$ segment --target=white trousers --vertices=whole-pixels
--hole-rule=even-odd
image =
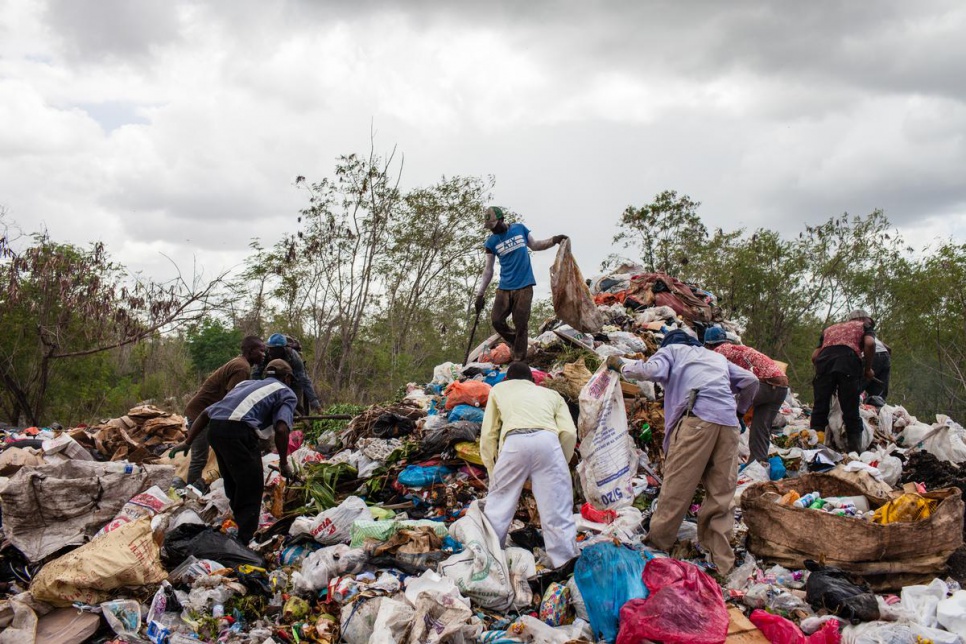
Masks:
[[[507,437],[499,453],[490,482],[484,513],[496,532],[501,544],[505,543],[509,526],[516,511],[524,484],[530,478],[539,514],[547,553],[554,567],[560,567],[578,554],[576,543],[576,528],[573,517],[573,490],[570,472],[557,436],[548,430],[525,434],[513,434]]]

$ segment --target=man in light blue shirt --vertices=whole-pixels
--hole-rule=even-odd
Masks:
[[[738,418],[751,406],[758,388],[758,378],[751,372],[731,363],[721,355],[705,349],[697,339],[679,329],[667,334],[660,349],[646,361],[631,361],[626,363],[617,357],[608,358],[608,365],[629,379],[652,381],[664,387],[665,429],[664,449],[665,453],[664,478],[656,510],[651,519],[647,542],[658,549],[667,550],[672,546],[699,482],[706,488],[706,497],[698,514],[698,541],[709,552],[713,563],[721,574],[727,574],[735,564],[729,536],[733,532],[734,516],[731,506],[736,487],[737,470]]]
[[[535,240],[529,229],[521,223],[506,224],[504,211],[498,207],[491,207],[486,210],[485,228],[493,232],[485,242],[486,264],[477,294],[475,308],[478,314],[485,304],[484,294],[492,279],[495,259],[500,258],[500,280],[491,315],[491,321],[495,330],[502,336],[512,351],[513,361],[526,361],[528,345],[528,327],[535,281],[528,250],[546,250],[568,238],[562,234],[546,240]],[[512,316],[514,327],[508,325],[506,319]]]

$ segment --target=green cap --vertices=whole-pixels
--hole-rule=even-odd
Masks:
[[[484,225],[486,229],[491,230],[496,226],[497,222],[504,220],[505,215],[503,209],[495,206],[491,206],[486,209],[485,214],[485,220]]]

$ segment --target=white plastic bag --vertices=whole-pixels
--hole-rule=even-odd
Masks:
[[[366,554],[362,549],[352,549],[342,543],[315,551],[303,559],[301,571],[293,573],[292,580],[298,592],[313,592],[326,587],[330,579],[343,574],[359,572],[369,560]]]
[[[913,614],[919,624],[932,628],[937,627],[937,609],[939,602],[945,598],[948,592],[948,585],[940,579],[935,579],[928,585],[915,585],[902,588],[901,593],[901,603],[903,608]]]
[[[322,512],[314,518],[304,517],[298,517],[293,523],[289,531],[289,535],[309,534],[319,543],[326,545],[349,542],[352,523],[357,520],[369,520],[374,519],[371,512],[363,500],[354,496],[350,496],[338,506]]]
[[[963,644],[962,639],[956,634],[923,626],[915,623],[907,622],[894,622],[874,621],[846,627],[842,630],[842,644],[911,644],[923,641],[929,641],[933,644]]]
[[[937,606],[937,623],[943,628],[958,635],[966,640],[966,591],[962,590],[958,590],[951,597],[941,600]]]
[[[506,611],[516,599],[505,554],[494,530],[479,507],[479,501],[473,501],[462,518],[458,519],[450,528],[450,535],[465,546],[461,553],[455,554],[439,564],[439,572],[453,581],[462,593],[473,600],[475,605],[499,611]]]
[[[877,462],[876,469],[880,471],[881,480],[891,487],[895,487],[902,473],[902,462],[896,457],[891,455],[891,451],[895,446],[887,448],[882,447],[872,451],[863,452],[860,456],[860,460],[865,463],[871,465],[872,462]]]
[[[598,509],[617,509],[630,506],[634,500],[632,480],[637,474],[637,450],[627,428],[627,417],[619,379],[616,373],[602,365],[582,389],[579,396],[580,411],[578,425],[581,461],[577,466],[577,471],[585,497]]]
[[[848,451],[848,446],[841,406],[837,395],[833,395],[831,401],[830,412],[828,418],[828,431],[826,435],[826,444],[835,447],[844,453]],[[862,418],[863,429],[860,444],[860,452],[867,450],[874,438],[874,431],[865,418]]]
[[[513,609],[520,611],[529,608],[533,600],[533,593],[528,581],[531,577],[535,577],[537,573],[534,554],[524,549],[516,547],[510,547],[505,550],[510,573],[510,578],[514,593]]]
[[[446,362],[435,367],[434,369],[432,382],[437,384],[448,385],[459,378],[462,366],[451,362]]]

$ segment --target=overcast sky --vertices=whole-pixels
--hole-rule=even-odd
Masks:
[[[960,2],[541,2],[394,2],[334,1],[0,0],[0,205],[27,232],[46,226],[58,241],[105,241],[114,257],[151,275],[165,276],[167,254],[188,271],[196,260],[209,275],[240,263],[256,235],[271,243],[293,228],[306,196],[292,185],[297,174],[316,181],[330,173],[339,154],[368,151],[371,125],[379,152],[396,146],[405,156],[404,186],[428,185],[444,175],[495,175],[495,202],[520,212],[538,237],[569,233],[584,271],[591,274],[609,252],[621,210],[648,202],[659,190],[674,189],[702,202],[700,213],[709,227],[771,227],[796,235],[805,223],[880,208],[917,248],[943,236],[966,240],[966,5]],[[552,252],[536,257],[544,285]]]

